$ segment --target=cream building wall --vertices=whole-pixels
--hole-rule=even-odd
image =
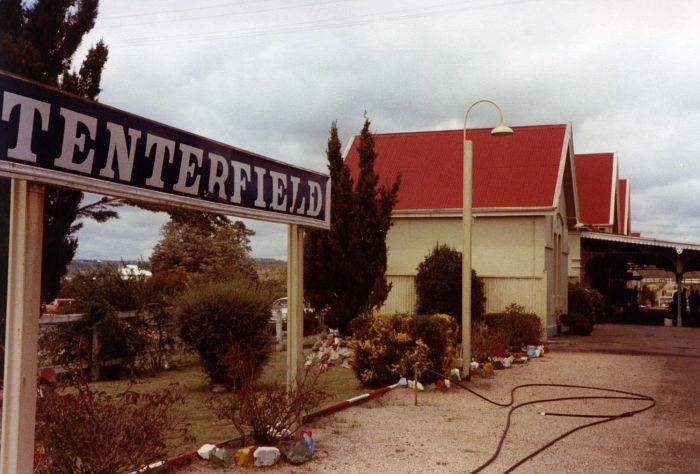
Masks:
[[[570,231],[569,236],[569,257],[568,276],[570,281],[574,282],[578,282],[582,281],[583,274],[582,269],[581,246],[581,239],[580,232],[576,231]]]
[[[539,215],[527,216],[491,216],[477,215],[473,225],[472,256],[473,267],[484,281],[487,300],[486,312],[502,311],[510,303],[518,303],[541,318],[544,327],[550,335],[556,332],[556,314],[566,307],[566,296],[568,237],[561,213],[565,213],[565,207],[556,217]],[[387,236],[388,258],[387,276],[392,285],[392,289],[382,311],[413,312],[416,304],[414,276],[418,265],[437,243],[450,245],[458,251],[462,251],[462,217],[407,217],[397,216]]]

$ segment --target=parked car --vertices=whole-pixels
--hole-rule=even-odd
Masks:
[[[42,313],[51,314],[68,314],[76,312],[77,300],[74,298],[56,298],[50,303],[42,306]]]

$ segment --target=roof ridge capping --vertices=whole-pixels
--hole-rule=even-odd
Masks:
[[[406,135],[451,134],[457,132],[461,132],[465,129],[461,128],[457,128],[455,129],[423,130],[387,132],[372,132],[373,135],[389,136],[390,135]],[[526,129],[559,128],[568,126],[564,123],[558,123],[556,124],[521,125],[510,126],[514,131]],[[467,127],[467,131],[478,132],[491,131],[494,127],[479,127],[477,128]]]

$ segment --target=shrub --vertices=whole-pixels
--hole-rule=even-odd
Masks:
[[[596,290],[586,285],[579,283],[569,283],[568,288],[568,305],[570,313],[574,312],[587,318],[591,324],[603,321],[605,314],[605,303],[602,294]]]
[[[122,366],[129,366],[133,371],[138,355],[144,351],[148,340],[144,322],[140,317],[125,319],[118,318],[117,311],[138,309],[145,301],[145,280],[141,278],[122,279],[117,269],[110,266],[101,266],[92,270],[80,273],[62,288],[62,293],[78,300],[77,311],[87,314],[82,320],[58,325],[41,335],[42,363],[53,364],[62,364],[71,363],[77,360],[99,362],[117,358],[122,359]],[[97,335],[100,344],[94,361],[93,346],[93,334]]]
[[[491,355],[492,350],[500,347],[504,348],[509,345],[509,337],[506,329],[502,326],[489,327],[483,322],[476,322],[472,324],[471,337],[471,358],[479,362],[486,362]]]
[[[572,334],[579,335],[588,335],[592,332],[593,328],[591,321],[587,318],[576,312],[570,312],[567,314],[563,314],[559,316],[560,321],[569,327]]]
[[[76,298],[80,303],[87,304],[94,302],[98,303],[105,302],[112,306],[117,310],[132,310],[137,309],[149,302],[145,297],[149,292],[145,290],[148,285],[145,277],[137,276],[123,280],[117,268],[107,265],[101,265],[85,272],[81,272],[64,284],[60,292],[62,296]]]
[[[268,385],[257,385],[254,380],[248,381],[248,388],[240,390],[234,394],[209,399],[207,405],[220,419],[230,422],[241,437],[247,441],[249,430],[252,434],[252,441],[259,445],[268,445],[275,444],[288,435],[295,432],[301,427],[304,415],[317,408],[329,395],[318,387],[318,378],[321,372],[319,367],[306,368],[290,389],[279,383]]]
[[[77,474],[107,474],[119,472],[131,472],[166,455],[166,439],[183,438],[187,440],[186,431],[171,414],[171,407],[182,400],[182,396],[176,394],[174,388],[169,388],[156,393],[141,394],[130,390],[114,395],[90,389],[88,385],[81,382],[60,393],[46,390],[38,405],[36,431],[37,464],[34,472]]]
[[[415,282],[416,286],[417,303],[416,312],[420,314],[437,314],[442,313],[451,315],[461,322],[462,272],[462,254],[446,244],[437,244],[433,249],[418,266]],[[486,300],[484,293],[484,283],[472,269],[472,288],[471,311],[472,320],[478,321],[483,319]]]
[[[269,310],[273,299],[265,289],[254,283],[236,282],[212,282],[204,286],[192,288],[183,294],[176,303],[176,311],[178,315],[181,336],[184,341],[197,351],[202,361],[204,368],[212,383],[227,385],[240,388],[244,381],[252,378],[251,374],[257,375],[269,358],[271,349],[271,329],[269,323],[270,314]],[[237,374],[226,365],[227,354],[234,350],[244,359],[246,366],[253,372]]]
[[[457,327],[453,317],[444,314],[412,316],[400,314],[380,314],[376,315],[365,315],[353,321],[353,343],[355,350],[354,370],[357,377],[365,386],[378,387],[394,383],[402,376],[413,378],[414,364],[418,363],[443,374],[449,371],[454,361]],[[438,378],[433,374],[422,371],[420,380],[427,383],[433,382]]]
[[[523,306],[513,303],[500,313],[491,313],[486,315],[485,321],[489,331],[502,334],[503,339],[502,344],[507,347],[518,348],[528,345],[539,344],[543,338],[543,330],[540,318],[535,313],[526,313]]]

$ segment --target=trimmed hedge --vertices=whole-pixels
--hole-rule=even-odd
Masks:
[[[502,312],[496,313],[490,313],[485,316],[485,322],[489,330],[503,338],[502,343],[503,346],[520,349],[523,346],[539,344],[544,338],[544,334],[541,320],[536,314],[526,312],[523,306],[513,303]]]
[[[380,387],[395,383],[402,376],[413,378],[413,363],[419,358],[425,358],[427,366],[433,370],[445,374],[452,368],[455,355],[457,325],[453,317],[445,314],[427,315],[378,314],[361,316],[352,322],[353,336],[353,344],[355,351],[354,371],[359,381],[369,387]],[[434,383],[439,377],[424,371],[418,378],[424,383]]]

